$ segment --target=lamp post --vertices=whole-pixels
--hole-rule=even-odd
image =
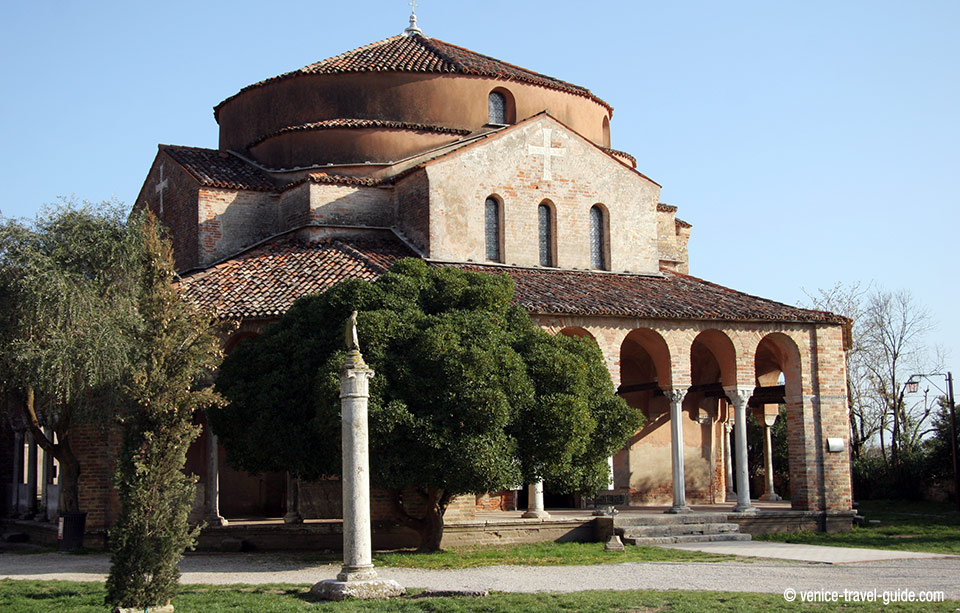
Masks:
[[[929,378],[935,376],[944,376],[946,381],[947,388],[946,393],[950,413],[951,433],[951,438],[950,443],[952,458],[955,487],[955,495],[958,512],[960,510],[960,467],[958,467],[957,432],[957,420],[954,396],[952,371],[945,373],[915,374],[910,377],[905,385],[906,391],[911,393],[916,392],[921,378]],[[939,387],[936,388],[942,392]]]

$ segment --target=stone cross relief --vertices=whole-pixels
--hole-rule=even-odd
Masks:
[[[543,174],[543,180],[552,181],[552,157],[564,157],[566,150],[562,148],[553,148],[551,139],[552,135],[552,128],[543,128],[543,146],[532,145],[528,145],[528,154],[533,155],[544,155]]]
[[[159,205],[159,211],[160,215],[163,215],[163,193],[168,186],[168,180],[164,178],[163,173],[164,166],[161,163],[160,170],[160,180],[156,186],[155,191],[160,196]]]

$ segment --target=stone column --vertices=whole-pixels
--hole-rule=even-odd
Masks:
[[[777,418],[777,414],[768,416],[764,415],[764,434],[765,438],[764,451],[765,473],[765,492],[759,499],[769,501],[778,501],[782,498],[774,492],[774,477],[772,451],[772,437],[771,433],[772,427]]]
[[[735,421],[734,426],[736,445],[737,465],[736,469],[737,503],[733,510],[737,512],[752,512],[757,509],[751,505],[750,500],[747,442],[746,410],[749,399],[752,395],[752,389],[747,386],[724,387],[727,398],[733,403],[735,410]]]
[[[23,465],[24,435],[23,431],[17,430],[14,433],[13,475],[11,482],[11,498],[10,496],[11,507],[10,511],[11,517],[15,518],[20,516],[20,499],[21,487],[23,476]]]
[[[357,312],[353,312],[348,322],[346,333],[347,357],[340,374],[342,429],[343,561],[343,566],[336,580],[321,581],[311,588],[312,593],[329,600],[384,598],[404,594],[406,590],[394,581],[378,579],[372,562],[371,507],[369,477],[368,414],[369,379],[375,374],[365,363],[359,350],[356,327]]]
[[[534,483],[530,484],[528,491],[528,510],[520,517],[527,518],[549,518],[550,516],[545,510],[544,506],[543,489],[543,481],[541,480]]]
[[[299,496],[299,480],[295,478],[288,472],[286,474],[286,491],[287,489],[286,502],[287,511],[283,519],[284,523],[289,524],[299,524],[303,523],[303,518],[300,513]]]
[[[27,494],[23,511],[23,517],[30,520],[35,519],[37,512],[38,458],[38,446],[32,432],[28,430],[27,435],[28,444],[27,465]]]
[[[208,423],[205,429],[207,433],[207,471],[205,483],[206,513],[205,520],[209,526],[223,526],[228,524],[227,520],[219,514],[219,487],[218,438]]]
[[[735,500],[733,466],[731,448],[732,450],[731,439],[733,431],[733,418],[731,417],[723,424],[724,434],[724,454],[725,476],[726,492],[725,497],[727,501],[731,501]]]
[[[685,513],[690,512],[690,508],[685,503],[685,482],[684,469],[682,424],[682,402],[686,392],[675,390],[666,390],[665,394],[669,401],[670,407],[671,447],[673,494],[673,506],[665,512],[670,513]]]

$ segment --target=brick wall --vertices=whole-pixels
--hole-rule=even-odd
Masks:
[[[199,265],[206,266],[234,254],[251,245],[278,232],[277,208],[278,195],[269,193],[240,191],[224,189],[202,188],[198,195],[198,215]]]
[[[422,251],[429,253],[431,244],[430,239],[430,229],[429,180],[426,171],[420,170],[399,181],[395,191],[397,223],[399,228],[407,238]]]
[[[176,162],[165,153],[160,151],[149,172],[134,207],[136,209],[147,207],[159,218],[167,229],[173,245],[175,265],[179,272],[197,266],[199,259],[199,249],[197,229],[199,183]],[[167,188],[163,190],[163,207],[161,213],[160,194],[155,191],[160,182],[161,168],[164,180],[167,181]]]
[[[656,214],[659,186],[618,162],[553,119],[542,116],[427,165],[430,195],[430,256],[437,259],[460,261],[485,261],[484,202],[492,194],[502,202],[503,263],[525,266],[539,266],[538,231],[538,205],[547,198],[553,203],[556,215],[556,264],[562,268],[590,269],[589,215],[591,207],[599,203],[608,209],[610,269],[616,271],[656,273],[659,269]],[[531,154],[529,147],[543,147],[546,130],[551,130],[551,149],[564,151],[563,157],[551,157],[552,180],[545,179],[544,155]]]

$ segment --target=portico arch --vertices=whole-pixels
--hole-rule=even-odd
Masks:
[[[727,498],[727,484],[732,473],[728,469],[730,465],[727,431],[723,422],[729,422],[729,409],[723,387],[735,385],[737,380],[737,352],[734,343],[726,333],[716,329],[708,329],[699,333],[690,345],[690,363],[691,383],[683,402],[684,424],[685,456],[684,460],[686,487],[692,498],[705,502],[721,502]]]
[[[784,404],[786,409],[789,487],[792,508],[800,510],[813,510],[817,508],[819,498],[817,485],[819,481],[815,458],[808,458],[806,451],[808,445],[813,449],[818,449],[813,428],[807,428],[802,390],[802,363],[800,350],[795,340],[788,335],[780,332],[766,334],[758,343],[755,354],[755,375],[757,388],[749,405],[760,416],[764,406]]]
[[[567,326],[558,331],[558,334],[570,337],[588,338],[596,341],[594,335],[584,328],[577,326]]]

